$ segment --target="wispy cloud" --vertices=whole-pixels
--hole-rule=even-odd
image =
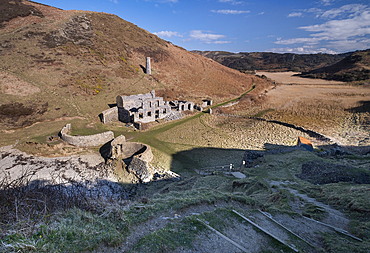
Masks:
[[[324,12],[320,17],[323,18],[332,19],[342,15],[351,14],[355,15],[360,13],[367,7],[366,5],[358,4],[348,4],[350,5],[345,5],[339,8],[330,9],[330,10]]]
[[[225,15],[232,14],[241,14],[250,13],[250,11],[236,10],[213,10],[210,12],[221,14],[227,14]]]
[[[355,16],[350,18],[337,20],[331,20],[319,25],[314,25],[299,27],[299,28],[310,32],[314,32],[316,33],[309,35],[316,38],[325,39],[336,40],[347,39],[352,37],[370,35],[370,9],[368,9],[363,11]]]
[[[235,5],[242,4],[245,2],[233,0],[220,0],[217,2],[224,3],[229,3]]]
[[[110,2],[114,2],[112,3],[118,4],[118,0],[109,0]]]
[[[178,33],[179,32],[167,31],[162,31],[158,32],[155,32],[154,34],[160,37],[169,37],[167,38],[176,37],[182,37],[184,36]]]
[[[270,51],[278,53],[287,53],[306,54],[315,54],[322,53],[333,54],[337,54],[337,52],[330,49],[324,47],[318,48],[313,47],[309,46],[301,46],[303,47],[285,48],[273,48],[265,51]]]
[[[288,45],[293,44],[307,43],[310,44],[317,44],[319,43],[321,39],[319,38],[296,38],[281,40],[279,37],[275,43],[276,44]]]
[[[171,4],[173,3],[177,3],[180,1],[178,0],[143,0],[146,2],[150,2],[165,3]],[[116,1],[118,0],[114,0],[112,1]],[[109,0],[111,1],[113,0]],[[157,8],[157,5],[156,6]]]
[[[223,38],[227,37],[224,35],[209,33],[204,32],[200,30],[192,30],[191,32],[190,30],[189,40],[198,40],[202,43],[213,44],[224,44],[231,43],[231,41],[218,40]]]
[[[299,27],[297,28],[305,31],[310,32],[309,37],[292,38],[275,41],[275,44],[285,45],[302,44],[305,46],[311,46],[316,45],[316,47],[327,47],[333,48],[338,51],[346,51],[360,49],[365,49],[370,47],[370,7],[366,5],[356,4],[351,4],[349,5],[345,5],[339,8],[334,8],[321,13],[320,17],[328,20],[320,24],[311,25]],[[312,49],[313,51],[317,49]]]
[[[177,0],[159,0],[156,2],[165,3],[176,3],[179,1]]]
[[[299,17],[303,16],[303,13],[299,12],[295,12],[291,13],[287,16],[290,17]]]
[[[321,0],[321,2],[320,3],[325,6],[331,5],[333,1],[334,2],[336,0]]]

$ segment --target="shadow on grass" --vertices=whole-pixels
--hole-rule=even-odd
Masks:
[[[232,164],[236,167],[240,167],[245,150],[239,149],[233,149],[213,148],[196,148],[189,150],[178,152],[171,156],[173,161],[170,169],[181,174],[181,170],[178,169],[178,165],[181,164],[182,170],[187,170],[200,169],[204,167],[223,166]]]

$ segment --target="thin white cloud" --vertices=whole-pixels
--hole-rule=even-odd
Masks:
[[[338,20],[331,20],[326,22],[322,24],[314,25],[299,27],[299,29],[305,30],[310,32],[314,32],[316,33],[309,35],[316,38],[326,39],[327,38],[331,40],[340,40],[345,39],[356,36],[361,36],[370,35],[370,9],[364,11],[358,15],[351,18]]]
[[[324,47],[318,48],[316,48],[308,46],[302,46],[304,47],[286,48],[273,48],[265,51],[270,51],[278,53],[287,53],[306,54],[315,54],[322,53],[333,54],[337,54],[338,52],[332,50]]]
[[[118,0],[109,0],[110,2],[114,2],[112,3],[118,4]]]
[[[230,0],[220,0],[217,2],[224,3],[229,3],[234,5],[243,4],[243,2],[242,1]]]
[[[202,43],[211,44],[222,44],[231,43],[231,41],[220,41],[219,39],[225,38],[227,36],[223,35],[210,33],[206,33],[200,30],[192,30],[191,32],[190,30],[189,40],[198,40]]]
[[[313,44],[317,44],[319,43],[321,39],[317,38],[295,38],[282,40],[278,38],[275,44],[281,44],[285,45],[296,44],[304,43]]]
[[[177,0],[158,0],[158,2],[163,3],[176,3],[179,1]]]
[[[306,9],[303,11],[310,13],[321,13],[324,11],[322,9],[316,8],[309,8],[311,9]]]
[[[211,44],[228,44],[232,42],[230,41],[215,41],[213,42],[206,42],[204,43]]]
[[[232,14],[241,14],[250,13],[250,11],[234,10],[213,10],[210,12],[221,14],[227,14],[225,15]]]
[[[332,48],[337,51],[347,51],[370,48],[370,7],[365,5],[357,4],[352,4],[348,5],[345,5],[339,8],[335,8],[325,11],[319,16],[326,19],[330,19],[323,23],[319,24],[304,26],[297,28],[311,33],[307,38],[302,37],[298,38],[278,39],[274,44],[286,45],[301,44],[304,46],[314,46],[315,48],[310,50],[313,51],[318,50],[317,47]],[[293,50],[298,50],[296,46]]]
[[[325,6],[331,5],[333,1],[334,2],[336,0],[321,0],[321,4]]]
[[[363,39],[359,40],[341,40],[329,42],[330,47],[339,48],[342,50],[340,51],[345,51],[362,50],[369,49],[370,45],[370,39]]]
[[[155,32],[154,34],[160,37],[169,37],[167,38],[176,37],[182,37],[184,36],[178,33],[179,32],[167,31],[162,31],[158,32]]]
[[[358,4],[348,4],[350,5],[345,5],[339,8],[330,9],[330,10],[324,12],[320,17],[330,19],[336,18],[338,16],[347,14],[351,14],[355,15],[362,12],[367,7],[366,5]]]
[[[290,17],[299,17],[303,16],[303,13],[299,12],[295,12],[291,13],[287,16]]]
[[[261,12],[259,13],[258,14],[258,15],[262,15],[266,12]]]

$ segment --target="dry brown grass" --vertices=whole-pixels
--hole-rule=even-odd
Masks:
[[[312,84],[319,85],[319,84],[323,85],[334,84],[345,84],[344,82],[336,81],[331,81],[320,79],[301,78],[293,75],[297,74],[301,74],[298,72],[261,72],[259,71],[255,74],[260,76],[264,75],[269,78],[281,83],[286,84],[303,84],[307,85]]]
[[[263,101],[258,107],[260,111],[265,111],[264,118],[271,120],[277,120],[305,127],[324,134],[341,144],[346,145],[369,145],[367,138],[369,134],[368,124],[370,115],[370,111],[366,108],[366,102],[370,96],[370,87],[335,85],[310,85],[281,85],[265,94]]]

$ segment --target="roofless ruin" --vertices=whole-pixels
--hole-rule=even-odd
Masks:
[[[182,111],[192,111],[195,109],[199,110],[203,109],[192,102],[184,101],[164,101],[162,97],[155,97],[155,92],[153,89],[150,93],[126,96],[120,95],[116,97],[116,102],[117,106],[104,111],[100,115],[101,119],[104,124],[115,122],[132,123],[140,124],[141,123],[148,123],[160,119],[166,119],[171,120],[175,118],[181,118],[181,116],[177,117],[171,117],[175,114],[181,114]]]

